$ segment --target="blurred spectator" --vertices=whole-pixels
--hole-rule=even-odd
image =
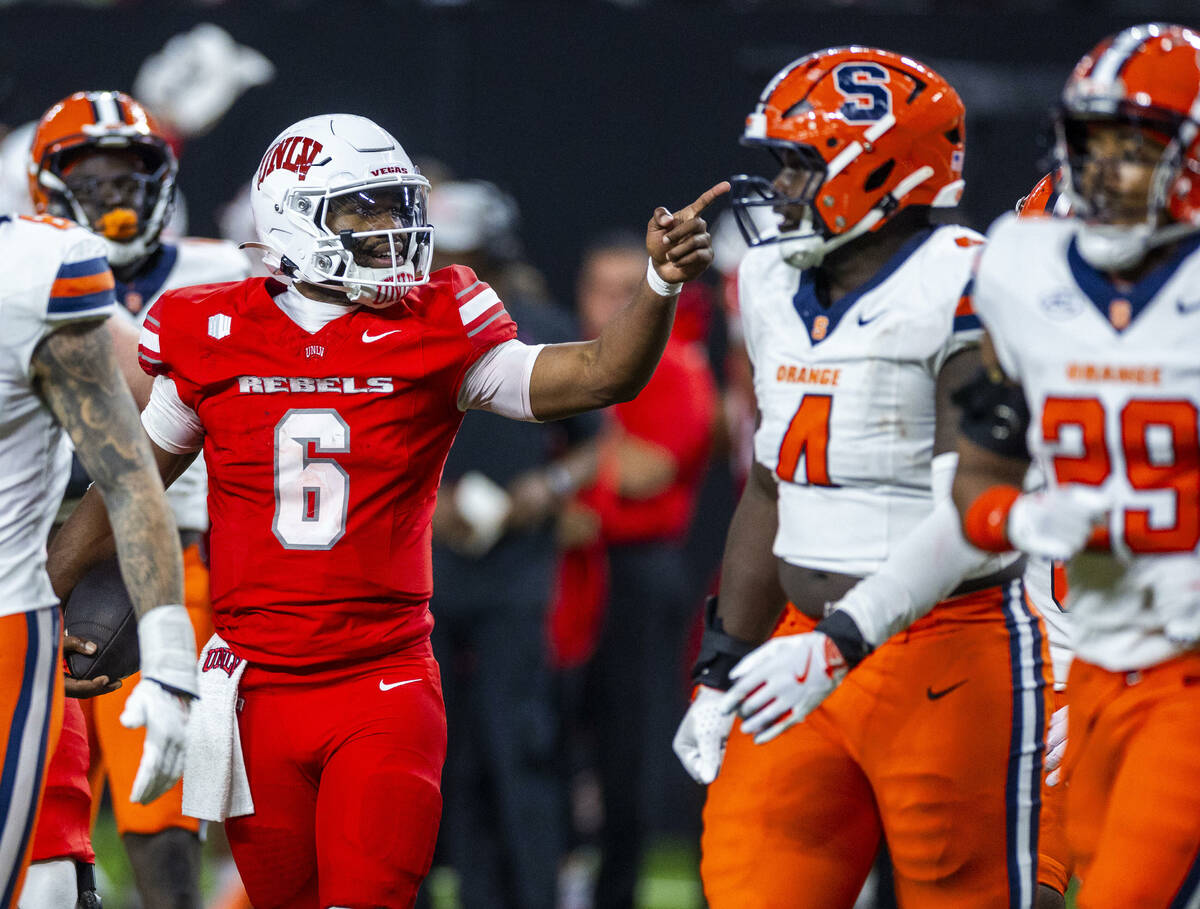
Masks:
[[[452,262],[472,268],[478,275],[485,272],[491,276],[488,281],[502,300],[521,299],[530,302],[549,302],[549,293],[544,279],[534,267],[523,259],[524,249],[519,237],[519,211],[515,200],[492,183],[480,180],[457,181],[438,176],[436,162],[432,168],[433,178],[421,167],[435,189],[430,195],[431,221],[436,228],[435,253],[453,257]]]
[[[434,518],[433,650],[441,666],[449,732],[438,861],[452,866],[459,875],[461,903],[470,909],[553,909],[556,903],[558,866],[566,845],[565,788],[557,760],[561,735],[543,627],[557,562],[552,522],[592,460],[587,442],[600,425],[599,416],[589,413],[558,423],[525,423],[474,410],[467,414],[447,461]],[[481,181],[441,182],[430,196],[430,222],[436,227],[434,265],[465,264],[500,293],[524,343],[560,342],[579,337],[569,319],[558,308],[526,295],[512,276],[531,271],[520,262],[516,204],[494,185]]]
[[[269,59],[254,49],[238,44],[226,30],[213,23],[200,23],[191,29],[170,38],[160,52],[151,55],[143,61],[133,85],[134,92],[173,133],[189,138],[205,134],[219,121],[243,92],[252,87],[267,83],[274,78],[275,68]]]
[[[689,300],[699,291],[687,285],[680,300],[676,326],[655,375],[637,399],[611,408],[601,442],[594,480],[571,507],[562,524],[563,540],[575,547],[555,616],[556,642],[567,661],[588,657],[581,715],[593,729],[604,816],[600,836],[601,862],[594,903],[598,909],[632,906],[637,877],[649,836],[661,827],[671,775],[680,773],[669,751],[675,717],[687,703],[682,658],[697,585],[687,571],[684,545],[707,460],[717,413],[716,383],[701,343],[706,320]],[[646,269],[645,249],[637,235],[615,234],[598,239],[585,253],[577,284],[577,304],[585,337],[594,337],[609,318],[630,300]],[[577,567],[591,555],[600,553],[607,567],[602,573]],[[631,697],[631,692],[655,692],[653,698]]]

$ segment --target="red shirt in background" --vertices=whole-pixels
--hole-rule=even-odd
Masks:
[[[614,477],[602,467],[596,484],[581,495],[582,502],[596,511],[601,520],[602,535],[606,543],[619,544],[662,539],[681,539],[687,532],[708,458],[718,406],[716,384],[703,347],[672,334],[661,361],[649,383],[636,399],[610,408],[609,415],[625,433],[668,450],[677,464],[677,474],[669,487],[660,494],[644,500],[622,499],[617,490]]]

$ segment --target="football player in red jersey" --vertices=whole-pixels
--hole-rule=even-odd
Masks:
[[[225,822],[229,840],[252,902],[258,908],[411,906],[431,860],[441,806],[439,786],[446,734],[438,673],[429,647],[430,523],[441,468],[465,409],[480,408],[518,419],[552,419],[632,398],[648,380],[668,337],[680,284],[704,272],[712,254],[701,210],[729,187],[721,182],[678,213],[657,209],[647,229],[648,275],[631,304],[593,342],[524,346],[497,293],[459,265],[429,273],[434,230],[425,217],[428,185],[394,138],[368,119],[341,114],[312,117],[289,127],[271,144],[253,181],[252,206],[264,259],[277,276],[168,292],[155,303],[143,326],[141,361],[157,379],[143,421],[166,479],[174,478],[202,446],[210,475],[212,598],[216,631],[202,658],[202,697],[185,780],[185,811]],[[108,532],[100,501],[89,494],[57,538],[52,561],[57,590],[67,591],[105,543]]]

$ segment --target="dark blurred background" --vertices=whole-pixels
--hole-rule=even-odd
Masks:
[[[188,202],[191,233],[213,235],[216,211],[249,179],[269,141],[287,124],[316,112],[343,111],[367,115],[391,130],[414,157],[437,156],[455,172],[490,179],[516,196],[529,260],[546,274],[556,298],[567,301],[582,243],[602,229],[618,225],[639,228],[655,204],[682,205],[717,179],[742,171],[770,172],[766,161],[736,144],[742,122],[766,80],[791,59],[827,45],[869,43],[913,55],[941,72],[963,95],[968,110],[967,185],[962,217],[980,229],[1028,190],[1044,168],[1050,110],[1070,65],[1100,37],[1140,20],[1170,19],[1196,25],[1197,0],[843,0],[836,2],[569,0],[530,3],[519,0],[221,0],[92,2],[74,4],[0,3],[5,58],[0,70],[0,121],[15,125],[36,117],[54,100],[79,89],[131,88],[141,62],[173,37],[204,21],[216,23],[274,64],[274,79],[245,92],[207,134],[189,139],[183,151],[180,184]]]

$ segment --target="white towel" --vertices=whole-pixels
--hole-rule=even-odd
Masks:
[[[218,634],[214,634],[202,650],[199,660],[199,697],[192,707],[188,725],[183,793],[183,813],[200,819],[214,821],[253,813],[254,809],[241,746],[237,715],[238,687],[247,663],[235,654]]]

